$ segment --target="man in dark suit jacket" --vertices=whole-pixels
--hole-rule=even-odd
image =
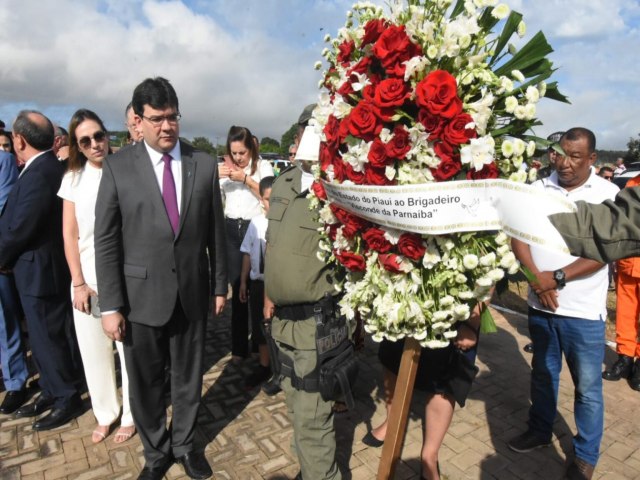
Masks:
[[[217,175],[217,163],[209,156],[179,141],[179,113],[177,96],[169,82],[162,78],[146,79],[135,89],[132,102],[139,130],[143,132],[144,141],[105,159],[96,207],[95,242],[97,275],[104,330],[109,337],[123,341],[128,373],[132,414],[143,444],[146,463],[139,479],[161,479],[175,459],[182,464],[190,478],[207,478],[213,474],[203,454],[193,450],[194,430],[201,393],[205,327],[210,296],[214,296],[214,310],[218,315],[224,306],[227,290],[224,219]],[[172,426],[167,430],[164,397],[165,366],[169,361],[171,366]]]
[[[70,335],[71,327],[70,276],[64,253],[62,231],[62,203],[57,194],[65,168],[51,151],[54,138],[54,129],[48,118],[36,111],[21,111],[13,126],[13,138],[16,155],[26,165],[9,195],[0,218],[0,271],[13,271],[29,331],[31,348],[40,377],[41,395],[32,403],[17,410],[17,416],[35,416],[49,409],[50,413],[34,423],[34,430],[48,430],[64,424],[82,413],[81,404],[77,389],[78,378],[73,359],[76,343]]]

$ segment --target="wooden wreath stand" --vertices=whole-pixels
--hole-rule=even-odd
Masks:
[[[397,461],[400,455],[406,429],[415,380],[421,348],[419,342],[413,338],[406,338],[400,366],[388,420],[388,424],[377,475],[377,480],[387,480],[393,478]]]

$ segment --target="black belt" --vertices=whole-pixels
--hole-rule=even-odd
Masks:
[[[319,303],[303,303],[301,304],[283,306],[276,306],[274,313],[278,318],[286,320],[291,320],[295,321],[308,319],[314,316],[315,312],[315,308],[319,306]]]

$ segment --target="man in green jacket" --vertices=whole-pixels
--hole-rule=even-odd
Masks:
[[[577,212],[554,214],[549,217],[551,222],[563,237],[572,255],[589,258],[605,263],[634,256],[640,256],[640,186],[623,189],[614,200],[608,200],[600,204],[591,204],[584,202],[577,202]]]

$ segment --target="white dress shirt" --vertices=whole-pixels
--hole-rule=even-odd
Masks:
[[[171,164],[171,168],[174,179],[179,214],[181,212],[182,186],[182,166],[181,157],[180,142],[178,141],[172,150],[166,153],[172,156]],[[163,153],[155,150],[148,145],[146,141],[144,143],[150,158],[156,177],[160,191],[162,194],[163,183],[164,163],[162,159]]]

